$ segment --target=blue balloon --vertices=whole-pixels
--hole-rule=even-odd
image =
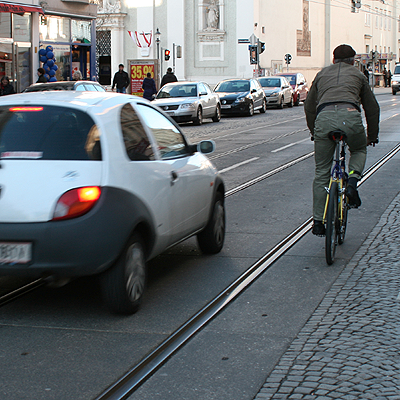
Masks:
[[[45,49],[40,49],[39,52],[40,57],[41,56],[45,56],[47,52],[46,51]]]
[[[55,72],[56,73],[53,69],[50,69],[50,71],[48,73],[50,77],[51,77],[55,76]]]
[[[54,65],[54,61],[52,59],[48,59],[46,63],[50,68]]]
[[[49,59],[53,59],[54,55],[55,54],[51,51],[49,51],[48,53],[47,51],[46,57]]]
[[[51,77],[49,80],[49,82],[56,82],[57,81],[56,77]]]
[[[49,45],[49,46],[46,47],[46,52],[52,51],[51,52],[53,51],[53,47]]]
[[[40,61],[44,63],[47,61],[47,57],[45,56],[40,56]]]
[[[57,71],[58,69],[58,67],[55,63],[51,68],[52,70]]]
[[[50,70],[50,68],[47,64],[47,63],[43,65],[43,67],[47,74]]]
[[[49,81],[50,77],[48,74],[46,74],[44,75],[47,80]]]

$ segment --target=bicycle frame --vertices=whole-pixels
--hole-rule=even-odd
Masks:
[[[341,224],[343,220],[343,195],[345,191],[347,185],[348,177],[346,170],[345,157],[347,144],[342,137],[334,139],[336,145],[334,159],[334,165],[332,169],[329,187],[325,187],[327,192],[327,196],[324,211],[323,220],[326,224],[326,216],[329,199],[330,188],[331,188],[333,182],[337,182],[338,186],[339,196],[339,202],[338,206],[339,214],[339,220]]]

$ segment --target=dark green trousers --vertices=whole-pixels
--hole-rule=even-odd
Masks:
[[[359,179],[364,169],[367,151],[367,141],[361,115],[357,110],[349,111],[346,109],[334,109],[336,110],[322,111],[317,115],[315,123],[314,135],[315,163],[315,176],[313,184],[313,215],[315,220],[322,220],[323,216],[327,192],[325,188],[329,186],[330,174],[331,173],[335,144],[328,136],[329,132],[339,129],[345,132],[347,136],[348,150],[350,150],[350,155],[348,169],[350,175]]]

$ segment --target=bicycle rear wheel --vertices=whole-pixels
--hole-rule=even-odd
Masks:
[[[337,182],[333,182],[330,188],[329,194],[329,198],[326,216],[326,226],[325,249],[326,261],[328,265],[332,265],[334,261],[335,254],[337,241],[337,229],[339,221],[338,220],[338,187]]]
[[[338,239],[338,243],[339,245],[343,244],[345,237],[347,225],[348,209],[346,190],[345,190],[340,194],[342,201],[341,200],[342,214],[342,220],[339,228]],[[346,189],[344,186],[342,187]]]

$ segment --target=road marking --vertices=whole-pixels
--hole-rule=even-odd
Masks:
[[[310,138],[306,138],[306,139],[301,140],[287,145],[280,148],[276,149],[270,152],[274,153],[278,152],[287,148],[291,147],[295,145],[306,141],[310,141]]]
[[[226,168],[219,171],[219,173],[223,173],[231,170],[241,166],[259,159],[259,157],[255,157],[250,159],[231,166]]]

